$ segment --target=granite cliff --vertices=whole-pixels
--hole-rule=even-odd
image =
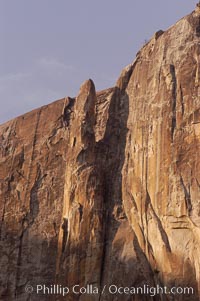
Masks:
[[[81,87],[79,94],[76,98],[67,97],[23,115],[0,126],[0,299],[5,301],[52,300],[108,301],[112,300],[135,301],[155,300],[194,301],[200,300],[200,43],[200,9],[197,5],[196,10],[182,19],[166,31],[158,31],[153,37],[137,54],[134,62],[124,69],[114,87],[97,93],[93,81],[88,79]],[[194,294],[163,294],[149,295],[111,294],[102,291],[105,285],[115,284],[119,287],[140,287],[146,284],[153,287],[159,286],[176,287],[194,287]],[[57,284],[71,288],[75,285],[85,286],[91,284],[99,289],[98,294],[76,294],[70,293],[64,297],[57,294],[27,293],[25,289],[28,284],[35,289],[38,284],[47,285]]]

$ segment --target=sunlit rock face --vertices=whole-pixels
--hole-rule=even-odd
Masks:
[[[181,20],[166,31],[158,31],[153,37],[138,53],[134,62],[124,69],[114,87],[97,93],[93,81],[88,80],[81,86],[79,94],[76,98],[67,97],[19,117],[0,126],[0,288],[0,299],[5,301],[52,300],[108,301],[121,300],[145,301],[152,300],[197,301],[200,297],[200,11],[198,6],[195,11]],[[175,287],[193,287],[194,294],[167,295],[159,294],[155,296],[127,294],[122,295],[109,293],[107,287],[113,284],[122,287],[160,286]],[[37,285],[55,285],[67,286],[71,290],[67,295],[35,293]],[[75,294],[71,291],[75,284],[84,287],[91,284],[98,289],[98,293]],[[34,290],[31,295],[26,292],[25,285],[32,285]],[[106,284],[106,290],[102,292]]]

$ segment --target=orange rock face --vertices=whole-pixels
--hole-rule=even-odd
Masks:
[[[115,87],[96,93],[94,84],[90,79],[81,86],[79,95],[75,98],[65,98],[19,117],[0,126],[0,290],[1,301],[52,300],[108,301],[123,300],[145,301],[152,300],[197,301],[200,297],[200,88],[200,12],[198,6],[195,11],[181,20],[165,32],[159,31],[138,53],[134,62],[123,70]],[[131,288],[145,287],[193,287],[193,293],[163,294],[159,291],[155,295],[147,293],[137,295],[129,292]],[[70,290],[64,297],[56,291],[48,293],[38,289],[38,285],[66,287]],[[115,294],[113,285],[124,289]],[[32,286],[33,290],[32,294],[28,294],[27,284]],[[84,287],[86,291],[79,291],[79,286]]]

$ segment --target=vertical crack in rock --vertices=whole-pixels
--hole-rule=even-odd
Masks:
[[[186,187],[183,180],[182,175],[180,178],[181,185],[184,191],[185,198],[185,202],[187,213],[188,211],[188,216],[190,216],[192,209],[191,195],[190,190],[190,186],[188,186],[188,190]]]
[[[67,244],[68,232],[68,220],[67,218],[63,218],[63,222],[62,227],[63,233],[62,248],[62,254],[65,250],[65,248]]]
[[[30,181],[32,173],[32,165],[34,160],[35,154],[35,148],[37,141],[37,133],[40,120],[40,119],[42,108],[37,112],[37,114],[35,128],[35,130],[33,140],[32,146],[30,159],[28,173],[27,178],[27,182],[24,197],[24,203],[26,203],[26,199],[27,199],[29,193]]]
[[[171,134],[172,140],[173,142],[174,133],[176,126],[176,112],[177,96],[177,85],[176,74],[175,67],[174,65],[170,65],[170,71],[172,79],[172,117]]]
[[[32,188],[31,187],[30,196],[30,211],[31,223],[33,223],[39,212],[39,203],[37,195],[38,195],[38,191],[40,188],[42,184],[43,179],[47,176],[46,174],[42,175],[40,164],[38,162],[37,169],[37,170],[35,182]]]
[[[15,298],[18,298],[18,284],[22,270],[21,272],[21,261],[23,240],[24,233],[26,230],[27,229],[23,230],[22,231],[22,232],[19,238],[18,254],[17,259],[17,269],[16,273],[15,286]]]
[[[184,114],[184,105],[183,92],[181,84],[180,87],[180,95],[181,107],[181,111],[183,117]]]

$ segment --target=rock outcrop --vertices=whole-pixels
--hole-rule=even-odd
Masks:
[[[52,300],[108,301],[112,300],[135,301],[156,300],[195,301],[200,300],[200,92],[200,11],[198,5],[196,10],[182,19],[166,31],[159,31],[138,53],[134,62],[123,70],[114,88],[96,92],[92,80],[85,81],[77,98],[65,98],[19,117],[0,126],[0,285],[0,299],[5,301]],[[169,287],[193,287],[194,294],[139,294],[110,294],[106,288],[112,283],[120,287],[164,286]],[[36,285],[54,285],[68,287],[70,291],[67,295],[35,293]],[[85,287],[90,284],[99,289],[97,294],[76,294],[71,291],[74,285]],[[32,285],[34,290],[32,294],[27,293],[27,285]]]

